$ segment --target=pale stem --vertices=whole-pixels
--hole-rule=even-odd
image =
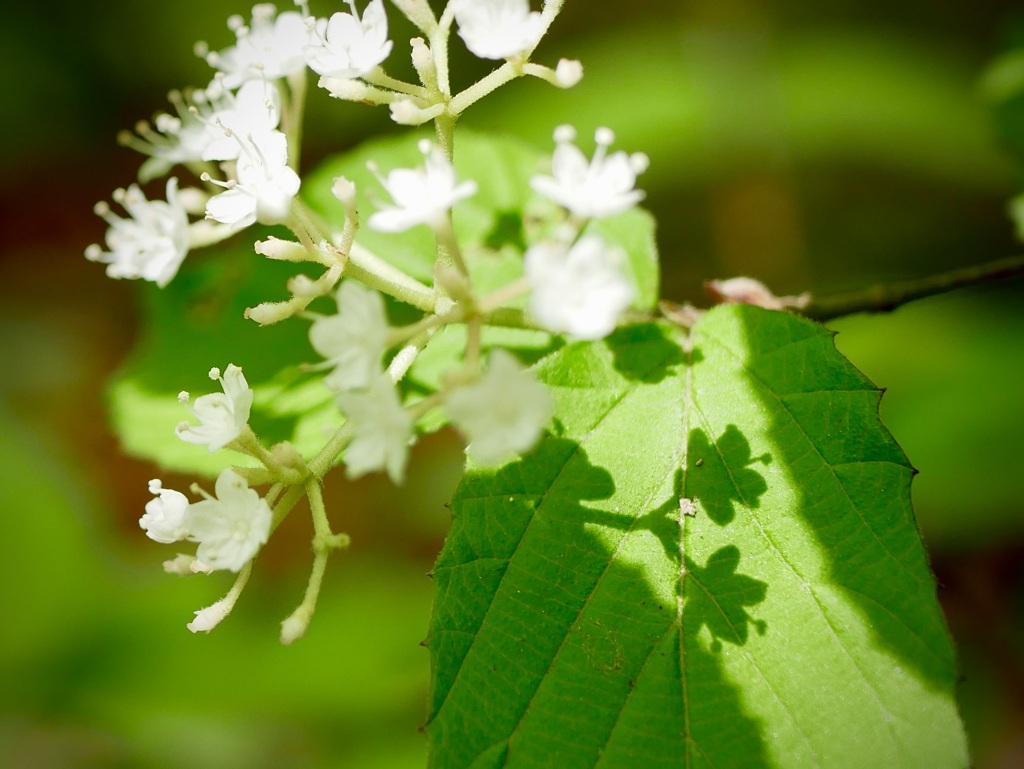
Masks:
[[[434,119],[435,131],[438,144],[450,162],[454,160],[454,132],[456,116],[450,113],[448,102],[451,100],[451,93],[449,69],[449,42],[451,25],[454,17],[454,11],[450,2],[446,7],[439,23],[429,36],[429,46],[432,53],[437,74],[440,102],[446,104],[446,109]]]
[[[328,442],[307,465],[311,476],[317,479],[321,479],[333,465],[337,458],[351,440],[353,431],[350,423],[346,422],[339,428]]]
[[[341,235],[337,247],[347,261],[350,254],[359,224],[358,212],[354,198],[345,203],[345,221]]]
[[[319,479],[311,478],[306,483],[305,491],[310,503],[314,532],[313,546],[314,558],[310,576],[302,602],[289,618],[299,620],[302,632],[284,641],[289,643],[304,634],[314,612],[331,550],[349,546],[349,536],[342,534],[332,535],[326,513]]]
[[[483,78],[465,89],[451,99],[449,110],[455,116],[461,115],[470,106],[503,85],[518,77],[522,74],[522,68],[511,61],[506,62]]]
[[[238,437],[226,446],[252,457],[260,462],[271,471],[279,470],[270,453],[262,444],[250,426],[246,424]]]
[[[481,317],[475,316],[467,322],[467,342],[464,357],[466,368],[472,371],[477,371],[479,368],[481,345]]]
[[[451,213],[447,212],[434,226],[437,242],[437,259],[435,267],[435,277],[437,268],[444,266],[455,267],[463,276],[468,277],[469,274],[452,227]],[[435,278],[435,282],[440,286],[440,282]]]
[[[425,0],[392,0],[393,4],[418,28],[429,36],[437,29],[437,21],[432,10]]]
[[[436,302],[436,292],[385,261],[358,243],[353,243],[349,253],[349,260],[345,271],[347,276],[354,278],[379,291],[426,312],[433,312]]]
[[[280,482],[273,484],[264,497],[267,504],[273,509],[281,493],[285,489],[286,484]],[[250,481],[250,485],[259,485],[257,484],[252,484]]]
[[[380,66],[375,69],[361,78],[370,84],[415,97],[425,99],[430,96],[426,88],[390,77],[385,72]]]
[[[305,488],[301,485],[295,485],[290,487],[274,506],[272,512],[271,534],[277,528],[298,502],[305,494]]]
[[[541,38],[546,34],[550,26],[561,10],[565,0],[547,0],[543,5],[541,13],[544,24],[543,31]]]
[[[247,582],[252,571],[252,566],[255,558],[252,558],[240,570],[232,586],[221,600],[225,608],[225,616],[230,613],[242,592]]]
[[[421,283],[399,269],[383,260],[371,251],[353,241],[347,255],[348,259],[344,272],[346,276],[359,280],[368,286],[426,312],[433,312],[436,300],[436,295],[433,289]],[[313,212],[296,199],[292,209],[294,215],[306,231],[306,240],[297,232],[304,245],[315,253],[320,253],[320,249],[314,245],[307,245],[307,242],[325,240],[321,228],[315,220]],[[342,231],[341,240],[343,246],[346,232]]]

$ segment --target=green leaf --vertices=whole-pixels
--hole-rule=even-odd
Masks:
[[[471,469],[454,496],[452,531],[434,570],[436,596],[428,640],[433,669],[428,730],[432,767],[604,767],[849,767],[954,768],[967,764],[965,740],[954,702],[955,661],[910,503],[911,465],[878,418],[879,391],[835,350],[828,330],[790,315],[735,305],[710,311],[689,333],[652,324],[623,329],[604,342],[568,345],[537,363],[537,373],[555,392],[557,428],[531,455],[496,470]]]

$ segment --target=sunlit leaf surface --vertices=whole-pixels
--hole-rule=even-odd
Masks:
[[[436,600],[428,640],[433,667],[428,733],[433,767],[771,767],[963,767],[967,763],[964,737],[953,699],[954,660],[910,502],[911,465],[878,418],[879,391],[834,349],[829,332],[805,320],[745,306],[714,309],[689,333],[647,324],[620,331],[604,343],[571,344],[543,359],[536,369],[557,395],[557,428],[531,455],[494,471],[471,469],[452,502],[453,530],[435,568]]]

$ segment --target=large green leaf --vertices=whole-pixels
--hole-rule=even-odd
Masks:
[[[955,661],[910,503],[911,465],[878,418],[879,391],[835,350],[829,331],[802,319],[749,307],[722,307],[708,313],[689,333],[656,325],[633,326],[600,343],[569,344],[541,361],[536,370],[555,392],[557,429],[529,456],[496,470],[471,469],[454,496],[452,532],[434,570],[436,597],[428,641],[433,669],[428,730],[432,767],[604,767],[824,767],[960,768],[967,764],[965,740],[954,702]]]

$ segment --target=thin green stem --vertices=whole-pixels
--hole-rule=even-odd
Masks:
[[[294,485],[289,488],[273,508],[272,515],[271,533],[275,530],[302,498],[305,494],[305,488],[301,485]]]
[[[864,289],[823,297],[813,297],[808,305],[797,312],[805,316],[822,321],[862,312],[887,312],[914,300],[947,292],[964,287],[1024,275],[1024,254],[977,265],[956,269],[923,278],[873,286]]]
[[[510,61],[506,62],[483,78],[453,97],[449,106],[449,112],[456,116],[460,115],[470,106],[498,88],[523,74],[522,65],[518,65]]]
[[[351,424],[347,422],[339,428],[328,442],[308,464],[310,475],[320,480],[332,466],[339,455],[344,449],[352,438],[352,431]]]
[[[375,289],[426,312],[431,312],[435,309],[437,295],[434,290],[384,261],[374,253],[357,243],[353,243],[349,255],[349,259],[345,272],[347,276],[358,280]]]
[[[363,80],[374,85],[389,89],[396,92],[412,96],[418,98],[425,99],[429,97],[427,89],[422,86],[417,85],[396,79],[388,76],[382,68],[379,67],[362,77]]]
[[[309,478],[305,486],[305,493],[309,500],[314,529],[313,549],[314,557],[310,576],[301,605],[282,623],[281,641],[286,644],[290,644],[305,633],[314,612],[324,576],[329,555],[332,550],[349,546],[349,536],[342,534],[332,534],[325,508],[319,478]]]
[[[435,265],[435,272],[440,267],[454,267],[463,277],[468,278],[469,273],[452,226],[451,214],[449,211],[434,227],[437,240],[437,261]],[[435,277],[435,282],[440,286],[440,282]]]
[[[432,10],[426,0],[392,0],[393,4],[418,28],[425,34],[429,36],[436,30],[438,23]]]
[[[446,105],[446,110],[434,118],[435,131],[438,144],[450,162],[454,160],[454,132],[457,115],[451,113],[447,103],[451,101],[451,92],[449,68],[449,41],[451,26],[454,16],[453,4],[448,3],[439,23],[429,34],[429,44],[437,74],[439,102]]]
[[[467,368],[474,371],[478,370],[480,362],[481,344],[481,320],[479,316],[475,316],[467,322],[467,342],[464,357],[465,364]]]

